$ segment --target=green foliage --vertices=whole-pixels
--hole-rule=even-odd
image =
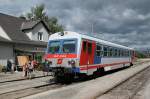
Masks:
[[[24,15],[20,15],[19,18],[26,20],[26,17]]]
[[[136,52],[138,58],[146,58],[147,56],[141,52]]]
[[[2,72],[2,70],[3,66],[1,64],[0,66],[0,72]]]
[[[42,20],[47,23],[47,24],[49,28],[51,33],[59,32],[64,30],[64,27],[62,25],[58,24],[58,19],[55,17],[49,17],[46,13],[45,9],[45,5],[43,4],[39,4],[41,5],[38,5],[34,7],[31,8],[31,12],[27,13],[25,16],[27,20]],[[21,18],[23,18],[22,16]]]

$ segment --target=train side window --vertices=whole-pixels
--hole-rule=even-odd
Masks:
[[[122,49],[121,52],[121,56],[124,56],[123,51]]]
[[[92,44],[90,43],[88,43],[88,53],[91,54],[92,52]]]
[[[129,56],[129,51],[127,49],[127,56]]]
[[[87,42],[85,40],[83,43],[83,50],[86,51],[87,47],[86,48]]]
[[[126,56],[125,49],[123,52],[123,56],[125,57]]]
[[[116,48],[115,51],[115,56],[118,56],[118,52]]]
[[[106,47],[104,47],[104,56],[108,56],[107,55],[108,48]]]
[[[121,55],[121,50],[119,48],[118,53],[119,58]]]
[[[113,55],[113,49],[111,48],[109,48],[109,56],[112,57]]]
[[[97,43],[96,48],[96,56],[99,56],[97,57],[102,56],[102,49],[101,45],[98,45]]]
[[[126,58],[128,55],[128,51],[126,49]]]
[[[107,50],[107,56],[111,57],[110,56],[110,47],[108,47]]]
[[[131,51],[129,51],[129,56],[131,56]]]

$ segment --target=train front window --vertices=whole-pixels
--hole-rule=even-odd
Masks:
[[[74,40],[67,40],[69,41],[64,41],[63,46],[63,53],[75,53],[76,45],[76,41]]]
[[[58,41],[52,41],[54,42],[50,42],[49,47],[48,53],[53,53],[51,54],[59,53],[60,46],[60,42]]]

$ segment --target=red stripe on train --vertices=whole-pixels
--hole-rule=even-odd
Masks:
[[[118,63],[106,64],[95,65],[91,66],[80,67],[80,70],[83,70],[94,69],[103,67],[116,65],[129,63],[131,62],[120,62]]]
[[[46,60],[48,58],[77,58],[77,54],[46,54],[45,56]]]

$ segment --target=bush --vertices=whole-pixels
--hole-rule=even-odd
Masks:
[[[41,71],[43,70],[43,64],[41,63],[39,63],[36,68],[36,70]]]
[[[0,72],[2,72],[3,67],[4,66],[0,65]]]

